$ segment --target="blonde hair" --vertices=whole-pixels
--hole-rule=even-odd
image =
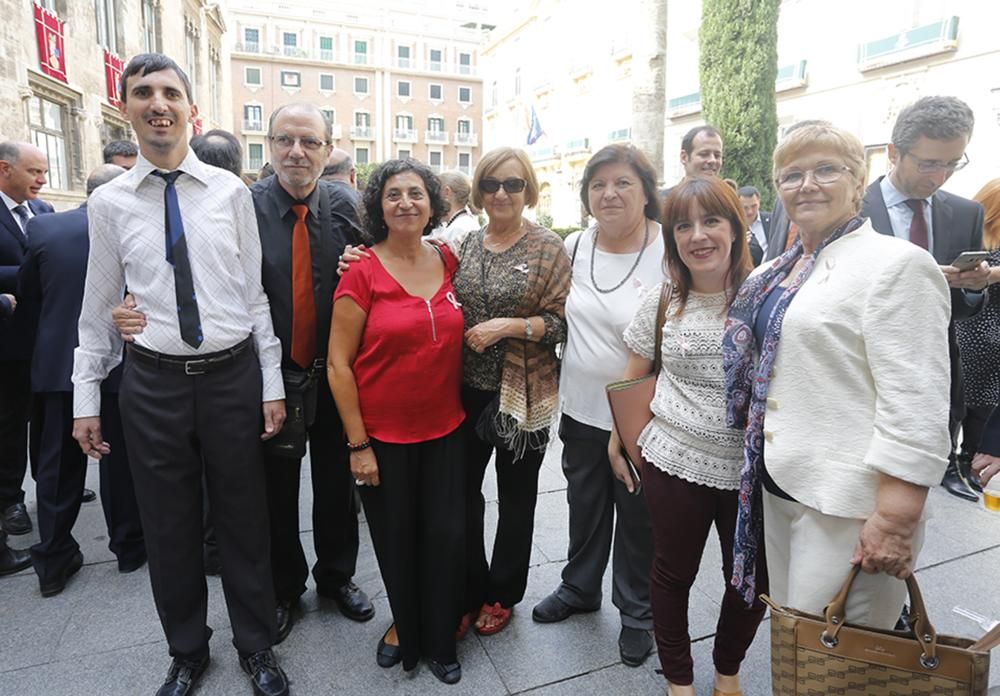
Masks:
[[[984,248],[990,250],[1000,248],[1000,178],[990,180],[972,199],[982,204],[985,210],[984,218],[983,243]]]
[[[456,170],[449,170],[437,175],[443,187],[448,187],[451,191],[456,204],[454,209],[449,212],[453,213],[460,209],[469,205],[469,200],[471,193],[471,183],[469,177],[463,172]],[[480,212],[474,206],[470,206],[470,209],[473,214]]]
[[[826,149],[832,151],[842,158],[856,184],[854,200],[855,213],[860,211],[863,198],[866,173],[864,148],[861,142],[856,136],[849,132],[826,123],[816,123],[797,128],[778,144],[773,154],[773,176],[776,182],[780,169],[798,157],[809,152]]]
[[[524,171],[527,184],[524,192],[526,208],[532,208],[537,205],[539,194],[539,188],[536,175],[527,153],[520,149],[508,147],[499,147],[485,154],[479,162],[474,173],[473,182],[472,200],[475,207],[482,209],[484,207],[482,194],[480,190],[480,182],[506,161],[513,159],[519,163]]]

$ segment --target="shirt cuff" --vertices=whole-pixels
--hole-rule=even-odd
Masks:
[[[272,368],[261,368],[262,376],[262,401],[266,402],[269,401],[283,400],[285,396],[284,386],[280,367]]]
[[[101,410],[101,395],[99,382],[89,382],[74,384],[73,395],[73,412],[74,418],[99,417]]]
[[[879,472],[919,486],[933,488],[939,484],[944,474],[947,463],[947,454],[937,455],[922,448],[886,439],[876,432],[873,437],[864,461],[866,465]],[[942,442],[948,442],[946,433],[944,432]]]

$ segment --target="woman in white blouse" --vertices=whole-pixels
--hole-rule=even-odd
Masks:
[[[694,696],[693,670],[688,629],[688,594],[697,574],[708,534],[714,522],[722,549],[725,590],[715,639],[715,696],[740,694],[739,668],[765,610],[759,600],[748,606],[730,585],[743,435],[726,426],[726,401],[721,342],[728,308],[751,266],[742,209],[734,191],[718,178],[690,178],[673,188],[664,203],[662,221],[666,264],[673,282],[662,339],[662,363],[652,404],[653,419],[641,435],[643,487],[652,522],[654,554],[651,582],[655,637],[670,696]],[[641,377],[652,370],[655,348],[655,328],[660,286],[649,291],[624,335],[631,353],[624,374],[625,378]],[[610,440],[608,457],[620,478],[627,471],[617,436]]]
[[[606,455],[612,425],[604,386],[620,377],[630,354],[621,337],[647,290],[664,282],[663,243],[660,227],[655,170],[642,152],[630,145],[610,145],[595,153],[584,170],[580,195],[584,208],[597,219],[595,224],[566,238],[566,249],[572,261],[572,283],[566,306],[568,333],[560,379],[562,467],[567,480],[567,499],[569,506],[569,548],[559,587],[534,607],[532,617],[537,623],[559,622],[576,613],[594,611],[601,606],[603,578],[613,545],[612,601],[622,616],[618,650],[625,665],[642,665],[652,648],[652,613],[649,594],[652,541],[648,511],[631,478],[616,480]]]

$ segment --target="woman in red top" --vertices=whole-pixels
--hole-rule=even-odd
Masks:
[[[456,657],[455,638],[464,580],[464,454],[458,429],[465,417],[461,402],[463,315],[451,284],[457,261],[447,247],[423,239],[439,222],[445,210],[439,181],[429,168],[413,159],[388,161],[373,173],[363,197],[365,226],[373,251],[340,280],[335,296],[328,361],[328,378],[349,442],[351,470],[359,487],[394,621],[377,646],[377,663],[386,668],[401,662],[408,671],[424,656],[436,677],[448,684],[458,682],[462,673]]]

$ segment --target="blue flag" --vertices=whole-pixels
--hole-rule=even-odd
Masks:
[[[532,105],[529,131],[527,137],[527,144],[530,145],[534,144],[544,133],[537,115],[534,105]]]

